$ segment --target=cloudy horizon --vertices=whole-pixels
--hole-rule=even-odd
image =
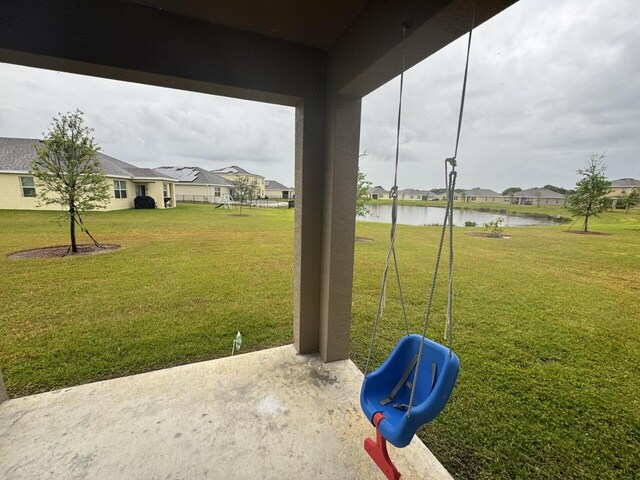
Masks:
[[[605,152],[608,178],[640,177],[640,58],[634,48],[640,44],[640,17],[632,0],[609,2],[602,0],[545,2],[541,0],[521,0],[474,31],[465,114],[459,156],[459,186],[490,188],[500,192],[511,186],[527,188],[550,184],[571,189],[578,178],[576,170],[584,166],[590,154]],[[172,165],[201,167],[209,170],[233,164],[291,186],[294,180],[294,108],[4,64],[0,64],[0,137],[41,138],[57,113],[81,109],[104,153],[138,166],[153,167]],[[429,189],[443,187],[443,160],[453,152],[467,37],[459,39],[406,72],[400,157],[399,187]],[[398,77],[363,99],[360,151],[368,154],[360,158],[360,167],[371,183],[389,188],[393,178]]]

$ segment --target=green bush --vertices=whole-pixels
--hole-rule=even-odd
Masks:
[[[490,237],[501,237],[503,233],[502,225],[504,222],[504,218],[500,217],[496,217],[495,219],[490,222],[484,224],[485,229],[489,232],[487,232]]]

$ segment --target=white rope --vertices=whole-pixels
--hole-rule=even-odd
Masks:
[[[406,335],[409,335],[408,323],[402,290],[398,265],[395,247],[397,220],[398,196],[398,188],[397,184],[398,174],[401,120],[402,109],[403,86],[405,67],[405,45],[407,25],[403,23],[402,28],[403,35],[402,44],[402,66],[400,78],[400,83],[398,109],[396,137],[396,147],[394,173],[394,184],[391,190],[392,205],[391,218],[390,245],[386,258],[385,267],[383,273],[381,291],[373,326],[369,349],[366,362],[364,375],[366,377],[369,372],[369,366],[377,332],[378,323],[383,313],[385,302],[387,277],[391,258],[393,258],[395,271],[399,293],[399,297],[405,324]]]
[[[409,417],[412,410],[424,346],[437,278],[442,249],[447,229],[447,222],[449,222],[449,279],[447,313],[445,325],[445,335],[449,341],[449,356],[452,356],[452,335],[453,321],[452,316],[454,296],[453,283],[453,263],[454,259],[453,240],[453,198],[455,193],[457,157],[465,102],[472,34],[475,24],[477,0],[475,0],[471,25],[469,32],[465,67],[456,137],[454,156],[445,160],[445,178],[447,194],[447,205],[437,253],[433,279],[428,303],[416,367],[412,384],[410,398],[407,410],[407,417]],[[449,163],[452,168],[451,172],[447,172]]]

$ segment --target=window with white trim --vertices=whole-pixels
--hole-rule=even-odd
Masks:
[[[127,194],[126,181],[120,180],[114,180],[114,192],[115,198],[120,199],[125,199],[127,198]]]
[[[36,190],[34,177],[30,176],[20,176],[20,180],[22,195],[24,197],[36,197]]]
[[[214,196],[219,197],[221,196],[221,191],[220,187],[214,187]]]
[[[169,196],[169,184],[167,183],[163,183],[163,196],[164,198],[168,198]]]

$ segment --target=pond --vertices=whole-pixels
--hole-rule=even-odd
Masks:
[[[455,226],[464,226],[466,222],[475,222],[478,227],[499,217],[505,219],[503,226],[526,226],[555,225],[559,223],[553,219],[511,215],[494,212],[490,213],[473,210],[454,209],[453,220]],[[442,225],[444,219],[445,207],[398,205],[398,223],[408,225]],[[369,206],[371,213],[360,220],[374,222],[391,223],[391,205],[378,205],[374,204]]]

